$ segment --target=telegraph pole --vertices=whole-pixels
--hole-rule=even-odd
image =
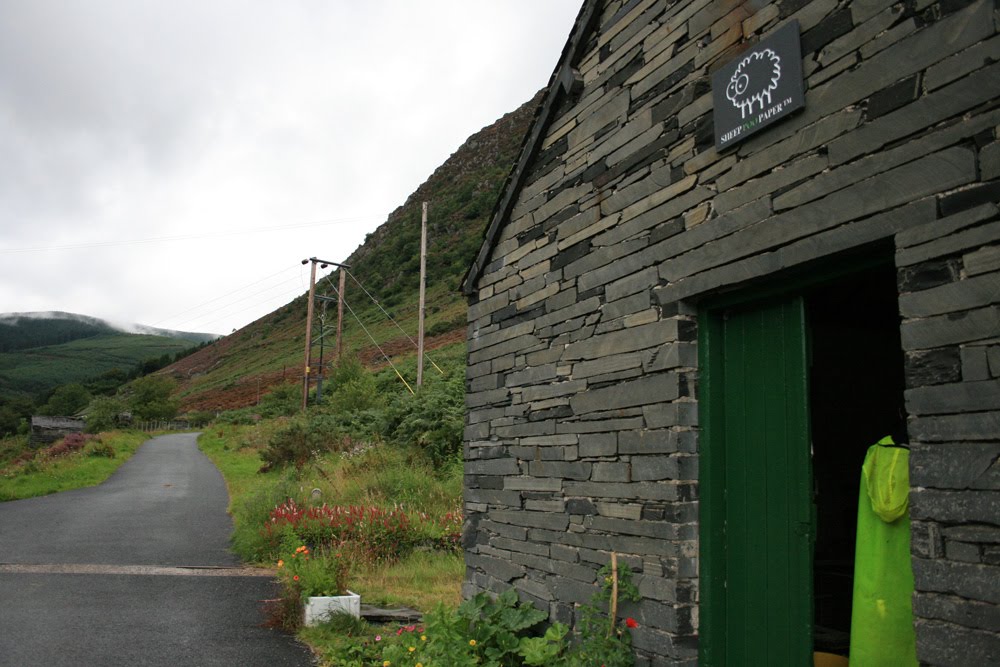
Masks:
[[[316,278],[317,264],[316,258],[311,258],[302,260],[303,264],[311,261],[311,273],[307,307],[307,315],[305,339],[305,357],[301,408],[304,412],[307,407],[311,358],[311,342],[312,323],[314,312],[315,278]]]
[[[334,262],[319,259],[312,257],[302,260],[302,264],[311,263],[311,273],[307,309],[304,374],[303,379],[302,410],[306,410],[308,398],[311,358],[312,334],[312,324],[314,313],[315,284],[317,264],[324,269],[331,265],[343,268],[349,268],[348,266]]]
[[[422,205],[420,256],[420,273],[418,319],[417,383],[418,387],[422,386],[423,378],[424,334],[425,302],[426,264],[428,202],[424,201]]]
[[[342,329],[344,302],[346,267],[341,266],[338,271],[339,275],[339,286],[337,319],[336,342],[336,357],[339,364],[341,358],[342,348]]]

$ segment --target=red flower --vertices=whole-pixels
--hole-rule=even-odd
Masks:
[[[626,621],[626,626],[629,628],[637,628],[639,624],[638,623],[635,619],[631,617],[627,617],[625,623]]]

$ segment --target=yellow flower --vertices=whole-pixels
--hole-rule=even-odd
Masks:
[[[426,641],[427,639],[428,638],[424,635],[423,635],[420,637],[421,641]]]
[[[472,646],[476,646],[477,641],[473,639],[469,641],[469,645]]]
[[[414,646],[410,646],[408,649],[409,652],[413,652],[415,651],[415,647]]]
[[[417,662],[415,667],[423,667],[423,664],[419,662]]]
[[[391,663],[389,660],[385,660],[383,663],[383,667],[390,667]]]
[[[277,562],[277,566],[278,568],[282,568],[284,564],[284,561],[279,559]]]

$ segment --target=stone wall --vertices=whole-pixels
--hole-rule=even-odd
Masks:
[[[31,430],[29,440],[32,446],[37,447],[50,444],[72,433],[82,433],[85,428],[85,421],[81,418],[61,416],[31,416]]]
[[[697,300],[705,295],[879,241],[896,244],[912,458],[913,543],[919,659],[930,664],[986,664],[1000,660],[1000,467],[1000,214],[1000,63],[997,7],[995,1],[725,0],[588,2],[551,88],[544,132],[514,184],[516,197],[488,241],[491,252],[471,278],[466,443],[467,593],[513,587],[558,620],[573,621],[573,604],[590,599],[596,571],[615,549],[636,569],[643,601],[628,611],[641,622],[634,634],[640,664],[696,664],[698,647],[698,513]],[[807,108],[720,155],[713,147],[710,72],[793,18],[801,24]],[[583,85],[559,86],[572,65]]]

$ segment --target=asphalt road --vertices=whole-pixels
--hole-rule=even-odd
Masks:
[[[232,525],[226,511],[228,497],[222,478],[214,466],[197,448],[195,434],[162,436],[148,442],[106,482],[100,486],[25,500],[0,503],[0,667],[136,665],[303,666],[314,664],[308,650],[285,633],[263,627],[262,600],[277,596],[274,581],[243,569],[227,548]]]

